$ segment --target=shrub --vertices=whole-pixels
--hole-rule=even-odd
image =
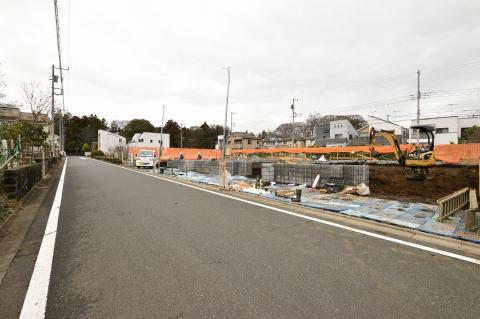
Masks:
[[[89,152],[91,151],[90,146],[88,143],[84,143],[82,149],[82,153]]]
[[[108,162],[115,164],[120,164],[121,166],[122,162],[120,159],[104,156],[97,156],[96,159]]]
[[[104,156],[104,155],[103,151],[99,150],[95,150],[91,152],[91,157],[93,158],[100,157]]]

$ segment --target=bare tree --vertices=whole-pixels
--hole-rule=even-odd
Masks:
[[[39,117],[48,113],[51,105],[50,100],[51,96],[49,92],[40,88],[38,82],[31,82],[27,83],[23,83],[21,90],[23,94],[23,98],[25,103],[32,115],[33,121],[34,123],[38,123]]]
[[[318,112],[314,112],[309,114],[307,119],[305,121],[304,130],[304,134],[306,137],[310,137],[314,135],[315,133],[315,127],[321,124],[323,116]]]

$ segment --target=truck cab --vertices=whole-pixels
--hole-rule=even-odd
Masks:
[[[135,164],[136,168],[152,168],[155,164],[156,152],[152,150],[140,150],[136,157]]]

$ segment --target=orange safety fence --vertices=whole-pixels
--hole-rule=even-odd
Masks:
[[[188,148],[164,148],[162,153],[161,160],[175,159],[179,159],[180,153],[184,153],[184,159],[188,160],[192,160],[197,159],[198,153],[200,153],[203,159],[213,159],[221,157],[221,151],[217,149],[210,149]],[[159,151],[159,147],[133,147],[129,146],[127,152],[132,153],[134,157],[139,153],[140,150],[154,150],[158,155]]]
[[[360,152],[369,153],[371,148],[368,146],[340,146],[338,147],[319,147],[297,148],[275,148],[253,149],[232,150],[232,154],[261,154],[284,153],[288,153],[295,154],[299,153],[312,154],[342,153],[356,153]],[[389,146],[379,145],[375,147],[375,152],[383,154],[393,152],[393,147]],[[412,147],[409,145],[401,145],[401,150],[408,150]]]
[[[437,145],[434,150],[436,159],[443,162],[452,164],[467,163],[477,163],[480,159],[480,144],[447,144],[443,145]],[[338,147],[319,147],[297,148],[275,148],[253,149],[232,150],[232,154],[269,154],[280,153],[297,154],[301,153],[308,154],[350,153],[356,153],[361,152],[366,153],[370,153],[370,149],[369,146],[340,146]],[[395,149],[391,146],[387,145],[377,145],[375,148],[375,152],[380,154],[393,153]],[[415,149],[413,145],[405,144],[400,146],[403,151],[412,151]]]

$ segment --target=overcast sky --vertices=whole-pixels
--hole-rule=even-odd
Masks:
[[[402,122],[415,117],[416,101],[397,104],[368,103],[416,94],[417,69],[421,69],[421,84],[423,92],[480,88],[480,0],[385,1],[322,1],[318,0],[194,1],[58,0],[60,7],[63,64],[71,69],[65,76],[65,99],[67,110],[77,115],[94,113],[110,121],[146,118],[156,125],[161,124],[161,106],[166,105],[166,119],[172,118],[189,126],[204,122],[223,124],[227,77],[224,67],[231,66],[230,110],[235,112],[236,130],[260,131],[291,120],[290,105],[292,97],[298,98],[297,111],[305,116],[310,113],[335,114],[357,113],[365,116],[371,114]],[[51,64],[57,64],[53,0],[0,1],[0,72],[5,75],[7,100],[21,101],[20,86],[22,82],[37,81],[47,89]],[[472,112],[467,110],[480,110],[480,96],[448,93],[449,97],[424,99],[421,112],[426,116]]]

